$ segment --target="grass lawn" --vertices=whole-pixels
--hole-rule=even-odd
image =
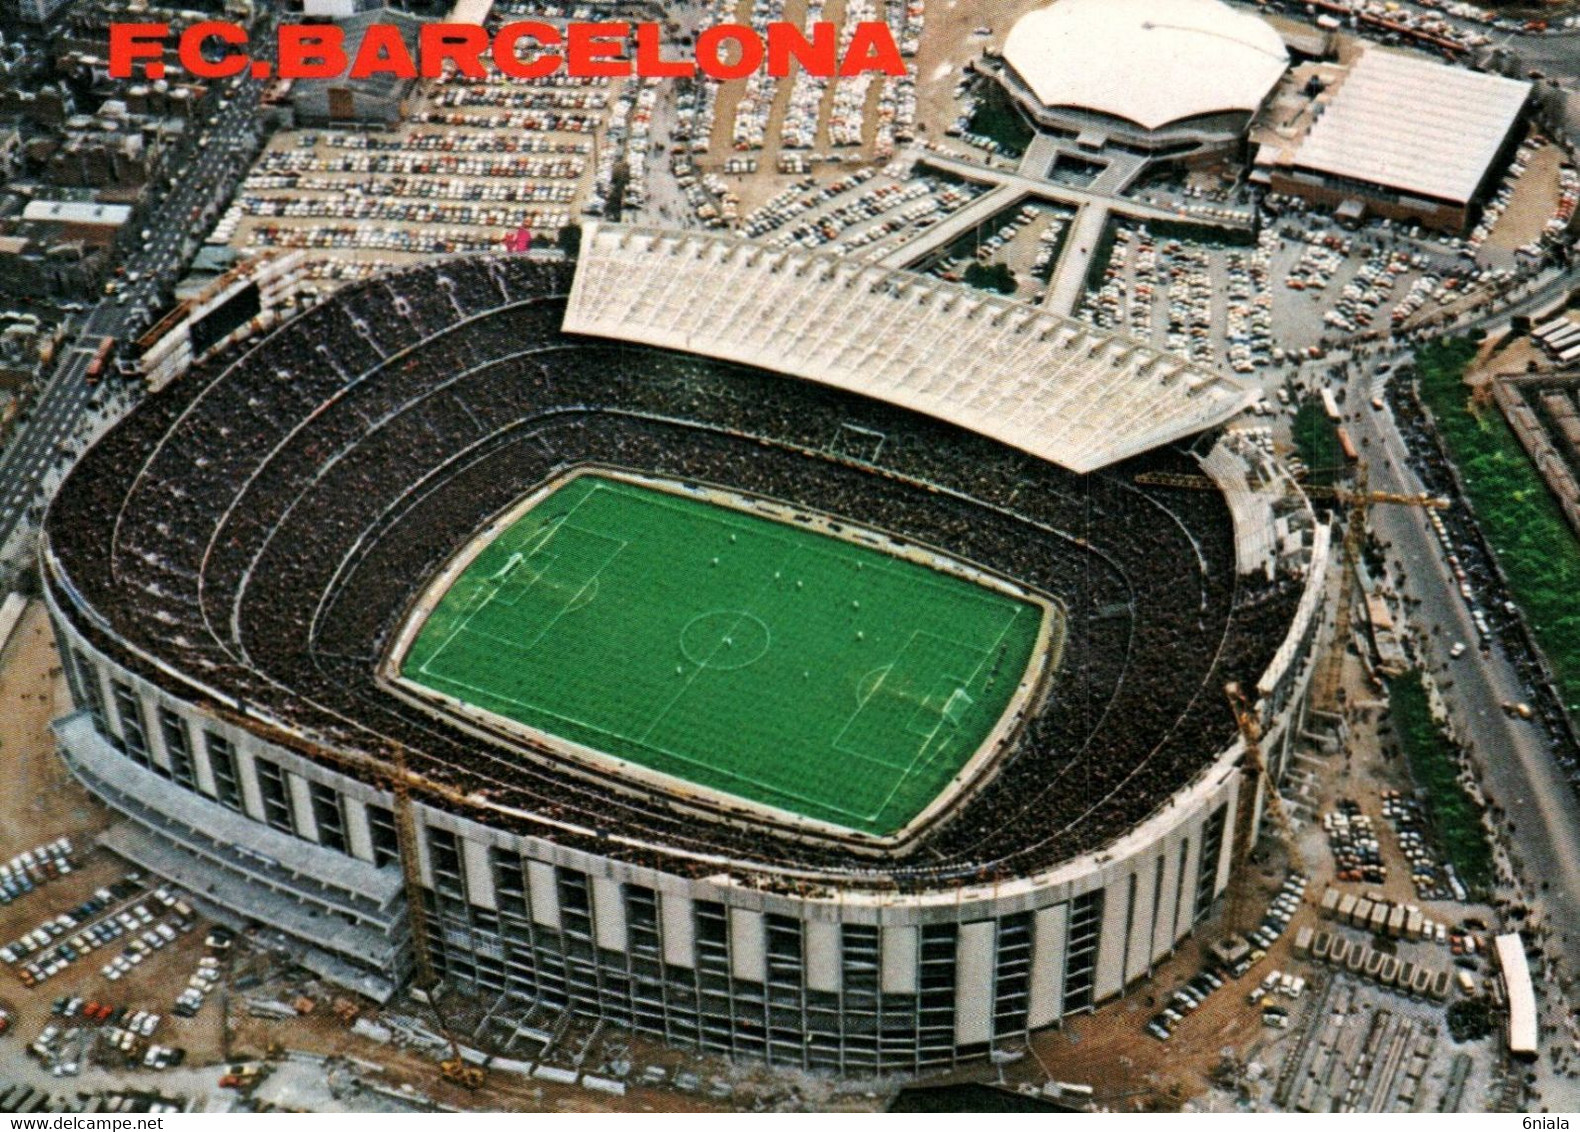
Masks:
[[[1339,444],[1336,426],[1326,414],[1320,397],[1313,395],[1301,400],[1291,427],[1292,437],[1298,454],[1309,470],[1308,482],[1317,485],[1331,486],[1342,472],[1346,470],[1346,462]]]
[[[1451,456],[1460,473],[1485,534],[1509,582],[1513,598],[1521,606],[1553,670],[1565,702],[1573,711],[1580,708],[1580,546],[1532,464],[1495,405],[1473,408],[1462,379],[1477,346],[1464,338],[1431,343],[1417,351],[1421,396],[1434,415]]]
[[[1390,682],[1389,691],[1392,719],[1415,784],[1426,792],[1428,808],[1444,850],[1462,882],[1474,893],[1487,894],[1494,883],[1493,859],[1478,809],[1459,781],[1459,768],[1448,741],[1432,719],[1425,689],[1419,672],[1412,671]]]
[[[611,477],[588,474],[569,479],[502,532],[463,571],[421,628],[401,668],[404,679],[515,722],[684,781],[855,830],[882,835],[899,829],[932,801],[976,751],[1003,714],[1033,655],[1044,606],[820,531]]]

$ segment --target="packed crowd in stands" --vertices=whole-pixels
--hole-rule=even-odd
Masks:
[[[902,890],[1019,876],[1106,844],[1148,816],[1199,775],[1236,734],[1221,688],[1231,678],[1254,686],[1291,621],[1301,587],[1287,578],[1252,589],[1236,578],[1233,526],[1222,496],[1135,486],[1141,469],[1194,470],[1186,454],[1168,449],[1085,478],[945,423],[824,387],[679,353],[563,335],[559,329],[571,267],[517,255],[442,259],[344,289],[248,351],[195,368],[131,415],[76,466],[53,507],[48,537],[70,586],[56,596],[88,607],[73,620],[104,650],[182,697],[196,695],[116,643],[109,632],[230,698],[326,745],[378,754],[403,744],[412,769],[430,781],[538,817],[481,816],[481,820],[678,873],[718,873],[720,857],[763,886],[785,885],[791,869]],[[981,564],[1057,597],[1067,610],[1067,643],[1047,697],[1024,722],[993,777],[897,856],[777,829],[742,808],[697,821],[697,803],[595,776],[548,753],[481,743],[381,685],[375,669],[419,591],[489,520],[542,482],[582,464],[610,465],[720,485],[830,512]]]

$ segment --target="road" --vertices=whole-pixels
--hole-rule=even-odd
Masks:
[[[1580,801],[1550,754],[1540,728],[1505,715],[1500,705],[1528,699],[1527,687],[1494,638],[1489,656],[1475,648],[1480,636],[1424,509],[1385,506],[1372,509],[1369,522],[1379,539],[1391,544],[1388,561],[1401,560],[1406,574],[1402,593],[1420,602],[1411,617],[1422,629],[1423,658],[1439,680],[1453,680],[1445,696],[1462,737],[1469,738],[1488,789],[1516,824],[1516,840],[1525,862],[1525,876],[1548,882],[1545,900],[1555,930],[1568,933],[1570,959],[1580,971],[1580,858],[1572,850],[1580,841]],[[1387,414],[1363,410],[1348,422],[1359,437],[1369,440],[1371,485],[1377,490],[1415,492],[1425,490],[1407,462],[1407,448]],[[1370,396],[1369,377],[1352,381],[1349,404],[1365,403]],[[1471,645],[1460,659],[1450,660],[1449,651],[1456,640]],[[1431,626],[1442,626],[1439,635],[1430,633]]]
[[[206,127],[195,148],[195,157],[178,173],[175,185],[145,223],[149,236],[123,264],[126,270],[120,293],[104,297],[87,316],[0,459],[0,547],[4,547],[23,524],[38,518],[42,483],[52,467],[70,452],[71,438],[85,407],[93,400],[95,388],[87,382],[87,370],[100,340],[107,336],[123,342],[140,332],[160,305],[160,294],[172,287],[250,163],[259,139],[257,110],[262,85],[245,78],[237,82],[228,99]]]
[[[1387,558],[1397,585],[1396,561],[1403,564],[1405,576],[1399,592],[1419,602],[1410,616],[1423,631],[1418,641],[1423,663],[1437,678],[1459,739],[1469,741],[1471,757],[1486,793],[1504,809],[1502,834],[1508,837],[1520,880],[1532,893],[1533,920],[1546,926],[1545,955],[1562,962],[1555,985],[1539,980],[1545,1023],[1558,1026],[1569,1005],[1563,990],[1580,970],[1580,854],[1580,800],[1556,763],[1539,726],[1506,716],[1500,704],[1527,699],[1527,689],[1494,634],[1488,654],[1477,649],[1478,633],[1439,543],[1423,509],[1382,506],[1371,510],[1371,530],[1388,545]],[[1348,423],[1357,436],[1369,440],[1371,486],[1381,490],[1420,492],[1424,487],[1408,464],[1405,444],[1388,413],[1362,408]],[[1580,1106],[1580,1083],[1555,1070],[1545,1055],[1537,1068],[1541,1102],[1557,1112]],[[1352,379],[1347,400],[1352,405],[1366,405],[1371,395],[1369,375]],[[1451,659],[1450,651],[1457,640],[1470,645],[1459,659]]]

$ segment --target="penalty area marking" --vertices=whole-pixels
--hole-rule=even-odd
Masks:
[[[553,530],[526,555],[514,551],[502,568],[482,581],[493,584],[493,592],[478,591],[486,594],[481,602],[470,610],[440,646],[416,670],[426,677],[440,676],[466,688],[471,686],[433,672],[432,667],[462,634],[525,650],[533,648],[569,613],[586,606],[595,598],[601,573],[631,543],[611,536],[572,525],[569,521],[576,510],[597,492],[591,492],[553,526]],[[505,640],[471,626],[475,618],[492,604],[512,609],[541,584],[569,592],[556,611],[531,639]],[[575,577],[566,583],[548,576],[558,564],[574,565],[576,557],[574,553],[563,554],[550,548],[564,544],[566,535],[576,535],[610,546],[595,568],[575,585]],[[523,570],[532,570],[540,557],[543,562],[520,589],[510,593],[507,600],[501,595]],[[510,699],[518,707],[529,706]]]

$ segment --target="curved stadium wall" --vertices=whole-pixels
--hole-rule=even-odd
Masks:
[[[386,758],[398,742],[429,789],[416,790],[418,847],[438,969],[452,985],[597,1018],[692,1048],[850,1073],[944,1067],[1125,992],[1189,935],[1227,883],[1241,749],[1220,689],[1227,678],[1261,688],[1274,770],[1302,704],[1322,573],[1317,560],[1268,580],[1235,570],[1238,510],[1214,494],[1138,490],[1136,470],[1197,468],[1189,454],[1170,449],[1081,477],[936,420],[746,367],[560,333],[568,270],[553,263],[482,256],[439,261],[336,294],[244,355],[189,372],[136,411],[78,464],[51,510],[42,557],[48,602],[77,712],[57,725],[61,753],[77,779],[126,818],[105,835],[109,847],[232,914],[293,936],[313,970],[381,999],[409,975],[407,919]],[[590,778],[540,752],[476,737],[380,691],[374,670],[417,593],[492,516],[568,466],[611,455],[659,475],[692,476],[826,508],[1057,592],[1070,611],[1069,647],[1043,708],[984,784],[904,856],[780,827],[644,785]],[[881,451],[853,455],[827,439],[845,426],[887,437]],[[1136,521],[1154,529],[1130,548]]]

